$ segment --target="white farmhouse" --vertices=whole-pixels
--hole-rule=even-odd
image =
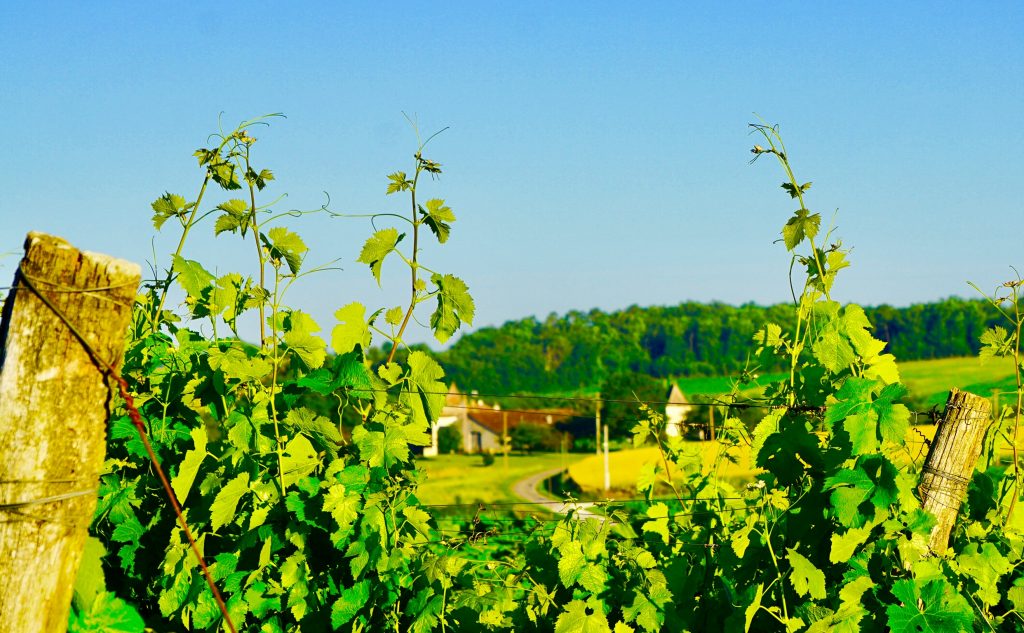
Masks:
[[[680,436],[683,424],[687,415],[692,408],[684,396],[676,383],[673,383],[669,391],[665,408],[666,425],[665,432],[667,436]]]

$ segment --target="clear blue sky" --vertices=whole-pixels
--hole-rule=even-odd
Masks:
[[[799,179],[814,181],[808,205],[828,218],[838,209],[838,234],[855,251],[835,293],[841,300],[900,305],[972,293],[968,279],[990,288],[1024,266],[1024,121],[1024,3],[919,3],[273,3],[162,5],[143,3],[1,3],[0,14],[0,251],[17,251],[29,229],[57,233],[83,248],[144,262],[156,251],[163,266],[177,236],[152,234],[150,202],[166,190],[194,199],[201,176],[191,155],[222,120],[227,127],[264,112],[288,115],[257,133],[257,163],[278,175],[262,202],[287,192],[278,209],[315,208],[328,191],[336,211],[405,210],[400,200],[384,197],[387,172],[410,168],[415,139],[401,112],[415,114],[424,132],[451,126],[427,151],[447,172],[422,193],[445,198],[458,216],[450,242],[443,248],[428,244],[424,261],[466,279],[478,303],[478,327],[532,314],[695,301],[776,302],[788,298],[785,249],[772,242],[794,206],[778,187],[781,174],[768,160],[749,166],[753,112],[781,126]],[[313,219],[291,225],[312,247],[310,262],[339,258],[343,270],[310,278],[289,297],[330,329],[333,310],[355,299],[374,307],[396,305],[406,290],[406,272],[386,267],[383,292],[355,260],[371,226],[364,220]],[[184,253],[222,271],[251,269],[249,249],[214,239],[208,226]],[[10,278],[16,258],[0,258],[0,275]]]

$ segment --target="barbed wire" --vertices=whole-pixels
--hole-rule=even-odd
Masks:
[[[471,507],[475,508],[491,506],[500,507],[523,505],[535,505],[587,503],[593,504],[597,503],[606,504],[614,503],[683,501],[681,502],[700,501],[735,500],[742,500],[748,497],[742,496],[716,497],[712,498],[700,497],[686,497],[682,498],[674,497],[653,497],[649,499],[642,497],[622,499],[605,499],[598,501],[564,500],[536,501],[492,502],[458,503],[446,504],[420,504],[421,507],[436,508],[459,507]]]
[[[823,415],[827,409],[827,405],[791,405],[752,401],[737,402],[718,400],[711,402],[697,402],[675,403],[663,400],[584,398],[583,397],[565,398],[558,396],[534,396],[518,394],[503,394],[474,394],[481,397],[530,399],[560,401],[565,400],[577,402],[602,403],[614,403],[653,406],[677,405],[684,407],[715,407],[720,408],[786,410]],[[584,420],[596,419],[595,415],[577,413],[571,410],[543,409],[508,409],[481,404],[477,405],[449,404],[445,403],[445,408],[505,413],[560,415]],[[907,408],[909,412],[918,418],[923,417],[934,418],[942,413],[937,405],[929,409],[920,411]],[[401,389],[396,392],[417,395],[454,395],[449,392],[433,391],[426,391],[415,389]],[[353,391],[362,391],[378,393],[395,393],[394,389],[370,388],[353,388]],[[1005,391],[991,394],[994,395],[1016,395],[1017,391]],[[682,424],[706,426],[705,423],[683,423]]]

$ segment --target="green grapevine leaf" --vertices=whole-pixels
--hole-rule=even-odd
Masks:
[[[586,603],[582,600],[572,600],[556,620],[555,633],[612,633],[607,620],[599,601],[592,597]]]
[[[370,586],[369,581],[364,579],[343,590],[338,599],[331,607],[331,624],[334,629],[338,629],[352,619],[368,601],[370,596]]]
[[[94,536],[88,536],[85,543],[82,556],[74,586],[74,604],[86,611],[90,610],[97,596],[105,591],[106,586],[102,564],[102,560],[107,552],[102,542]]]
[[[326,356],[326,343],[313,333],[320,331],[320,326],[306,313],[296,310],[288,314],[287,321],[287,330],[283,336],[283,340],[290,350],[298,356],[306,366],[312,369],[318,369],[323,363]]]
[[[976,594],[986,605],[993,606],[999,603],[1001,599],[1001,593],[998,585],[1001,578],[1012,570],[1013,566],[1007,558],[1001,554],[993,543],[971,543],[956,557],[955,566],[961,573],[972,578],[977,584],[979,588]]]
[[[661,536],[664,543],[667,545],[669,540],[668,521],[668,506],[661,502],[657,502],[649,507],[646,513],[649,520],[644,523],[642,529],[643,532],[652,532]]]
[[[341,531],[347,531],[358,517],[361,504],[361,495],[349,493],[342,484],[337,484],[328,489],[324,496],[323,505],[324,512],[330,513],[337,522]]]
[[[158,606],[161,613],[165,616],[169,616],[179,611],[187,598],[191,588],[192,572],[190,569],[184,569],[180,573],[176,574],[170,586],[165,588],[161,593],[158,599]]]
[[[308,439],[300,433],[290,440],[286,446],[281,459],[281,466],[283,470],[283,484],[286,489],[299,480],[310,474],[320,463],[316,451]]]
[[[761,607],[761,603],[763,596],[763,584],[758,584],[755,589],[753,598],[749,605],[745,608],[745,622],[744,631],[745,633],[749,632],[753,619]]]
[[[285,422],[293,426],[306,435],[313,437],[320,437],[334,445],[341,445],[343,440],[336,425],[326,418],[317,414],[306,407],[297,407],[289,410],[285,417]]]
[[[860,515],[859,506],[870,498],[874,489],[874,483],[868,475],[860,468],[843,470],[825,480],[825,488],[832,490],[831,499],[832,505],[841,524],[848,527],[858,527],[861,522],[858,519]]]
[[[850,367],[856,359],[855,353],[848,339],[835,328],[826,328],[815,341],[812,347],[815,358],[832,373],[838,373]]]
[[[202,298],[203,291],[210,287],[215,279],[214,275],[205,270],[199,262],[185,259],[175,254],[172,261],[172,270],[177,276],[177,281],[189,296],[197,301]]]
[[[826,424],[833,425],[841,421],[848,416],[866,411],[872,404],[872,395],[876,385],[876,381],[857,377],[849,377],[843,381],[842,385],[835,395],[836,402],[827,407],[825,419]]]
[[[365,319],[365,306],[357,302],[353,302],[339,309],[335,314],[338,324],[332,330],[331,346],[338,355],[350,353],[357,345],[363,350],[367,349],[370,343],[370,332]]]
[[[143,536],[145,529],[138,519],[133,514],[126,519],[118,523],[111,536],[111,539],[116,542],[130,544],[137,542]]]
[[[1019,612],[1024,612],[1024,578],[1018,578],[1011,587],[1007,590],[1007,597],[1015,610]]]
[[[222,371],[226,375],[244,382],[257,381],[261,380],[271,373],[272,365],[266,359],[256,355],[249,357],[248,351],[233,346],[222,351],[216,348],[212,348],[207,351],[211,369]]]
[[[233,199],[217,206],[218,211],[219,209],[225,213],[218,217],[215,223],[215,235],[219,235],[223,232],[233,232],[241,228],[244,237],[248,224],[249,212],[249,207],[245,201],[238,199]]]
[[[829,561],[835,563],[843,563],[848,562],[853,555],[857,548],[866,542],[872,530],[871,527],[850,528],[841,534],[833,533],[831,537],[831,547]]]
[[[755,333],[753,339],[759,346],[771,348],[776,350],[784,344],[785,340],[782,334],[782,327],[774,323],[766,323],[762,329]]]
[[[274,260],[284,260],[292,274],[298,274],[304,255],[309,249],[298,235],[283,227],[276,227],[269,230],[266,235],[261,236],[263,242]]]
[[[965,632],[973,630],[974,617],[972,609],[965,599],[943,580],[937,580],[929,582],[919,589],[912,579],[898,580],[893,586],[892,593],[901,604],[887,605],[886,610],[889,625],[893,633],[949,633],[957,631]]]
[[[156,230],[160,230],[165,221],[171,217],[181,217],[193,205],[187,205],[185,199],[177,194],[166,193],[151,204],[154,213],[152,220],[153,224]]]
[[[385,322],[391,325],[397,326],[401,323],[404,313],[401,306],[395,306],[395,307],[388,309],[385,314]]]
[[[639,470],[636,477],[637,483],[637,488],[638,492],[646,494],[653,490],[658,480],[658,472],[656,464],[652,462],[646,462],[640,466]]]
[[[429,522],[431,517],[427,512],[415,506],[406,506],[401,510],[406,519],[420,534],[427,535],[431,532]]]
[[[463,321],[471,325],[475,314],[475,305],[466,285],[461,279],[452,275],[442,275],[434,273],[431,279],[438,289],[437,297],[438,303],[435,312],[431,315],[430,324],[438,341],[444,343],[457,331]]]
[[[386,194],[389,195],[401,191],[406,191],[413,185],[412,181],[408,180],[405,172],[398,171],[388,175],[389,183],[387,187]]]
[[[862,413],[850,415],[843,421],[843,427],[848,433],[850,437],[854,454],[859,455],[876,453],[878,449],[878,431],[877,412],[872,410]]]
[[[1011,355],[1013,350],[1013,340],[1009,336],[1007,330],[1000,326],[994,326],[983,332],[979,339],[981,346],[979,353],[979,357],[983,360],[996,357]]]
[[[580,574],[578,580],[579,585],[586,590],[596,595],[604,591],[608,579],[608,575],[605,569],[600,565],[588,563],[584,568]]]
[[[730,544],[734,552],[738,558],[742,559],[750,542],[750,533],[755,525],[756,518],[752,515],[746,519],[746,525],[732,533],[730,540]]]
[[[97,595],[88,611],[73,613],[68,623],[68,633],[143,633],[145,626],[143,619],[133,607],[110,592],[103,592]]]
[[[879,434],[883,440],[900,445],[904,444],[906,440],[906,435],[910,427],[911,413],[905,405],[893,403],[906,394],[906,388],[898,383],[891,383],[882,389],[873,405],[874,409],[877,413]]]
[[[388,228],[375,232],[365,243],[357,260],[358,262],[368,264],[375,279],[380,287],[381,281],[380,277],[382,264],[386,256],[392,252],[400,241],[404,238],[404,234],[399,234],[396,228]]]
[[[409,605],[415,609],[416,617],[409,629],[411,633],[430,633],[437,629],[438,618],[441,614],[445,604],[442,596],[434,594],[433,588],[423,588]],[[503,619],[497,614],[495,625],[503,625]]]
[[[409,455],[408,440],[400,427],[394,426],[388,428],[386,432],[367,430],[366,425],[358,425],[352,432],[352,440],[359,449],[361,459],[371,467],[391,466],[398,462],[403,462],[407,460]]]
[[[558,572],[563,586],[570,588],[578,581],[586,565],[586,559],[580,543],[575,541],[570,541],[559,549]]]
[[[271,170],[267,169],[263,169],[257,173],[251,168],[246,175],[246,180],[256,186],[259,191],[264,190],[268,181],[274,180],[275,178]]]
[[[437,238],[439,243],[444,244],[449,237],[451,228],[450,224],[456,220],[455,216],[451,209],[445,205],[443,200],[437,199],[431,199],[426,202],[426,210],[421,206],[418,208],[423,215],[423,222],[427,225]]]
[[[393,385],[402,379],[402,367],[396,362],[381,364],[377,369],[378,376],[388,384],[386,385]]]
[[[444,375],[442,368],[428,354],[418,350],[411,353],[408,358],[410,391],[413,393],[403,392],[401,396],[401,402],[409,405],[413,412],[413,421],[419,428],[428,429],[431,423],[439,418],[445,403],[447,388],[441,380]]]
[[[816,236],[819,229],[821,218],[818,213],[810,214],[809,209],[801,208],[795,212],[794,216],[789,219],[783,228],[782,232],[786,248],[790,251],[794,250],[805,238],[812,238]]]
[[[224,485],[216,496],[210,508],[211,516],[211,529],[215,532],[220,528],[233,520],[237,506],[242,496],[249,492],[249,472],[243,472]]]
[[[200,467],[207,454],[207,430],[203,427],[196,427],[190,433],[195,448],[186,452],[176,475],[171,480],[172,489],[179,503],[184,506]]]
[[[792,573],[788,578],[799,596],[809,596],[813,599],[820,600],[826,598],[825,578],[823,572],[818,569],[806,558],[791,548],[787,548],[788,559],[793,569]]]
[[[650,587],[648,592],[640,591],[635,592],[633,601],[631,605],[623,609],[623,615],[627,621],[635,622],[645,631],[651,633],[662,630],[663,616],[659,609],[659,604],[663,605],[671,599],[671,594],[662,582],[655,582]]]

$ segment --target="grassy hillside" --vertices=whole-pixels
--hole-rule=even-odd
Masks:
[[[926,407],[943,404],[950,389],[954,386],[987,398],[995,390],[1003,392],[1016,391],[1016,386],[1012,359],[1007,358],[991,359],[984,361],[976,357],[953,358],[899,362],[899,366],[903,382],[908,388],[911,396]],[[728,392],[734,379],[725,376],[706,378],[680,378],[676,380],[684,394],[702,394],[715,395]],[[784,379],[788,375],[781,373],[764,374],[758,381],[762,384]]]
[[[993,390],[1005,392],[1016,390],[1012,358],[991,359],[984,361],[973,357],[917,361],[911,361],[899,363],[902,379],[910,391],[911,395],[923,400],[927,406],[942,405],[951,387],[956,387],[986,397],[990,396]]]

